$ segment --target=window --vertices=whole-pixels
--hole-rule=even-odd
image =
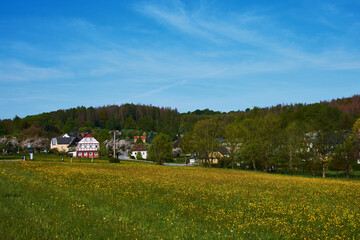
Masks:
[[[94,154],[91,152],[88,154],[91,156]]]
[[[87,152],[84,152],[84,156],[88,155],[87,154]]]
[[[78,153],[78,156],[81,156],[81,153]]]

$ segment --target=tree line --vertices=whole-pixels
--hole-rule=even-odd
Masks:
[[[109,131],[116,130],[122,134],[118,137],[131,140],[134,135],[146,135],[150,141],[159,134],[165,133],[172,142],[182,136],[181,147],[185,152],[194,153],[203,160],[205,164],[210,165],[210,153],[216,151],[221,144],[229,149],[229,157],[221,161],[218,166],[227,167],[239,167],[247,169],[270,171],[289,171],[295,173],[302,171],[312,172],[327,169],[338,171],[343,171],[358,167],[354,163],[358,157],[358,137],[356,133],[357,120],[360,115],[360,98],[358,94],[350,98],[339,99],[313,104],[291,104],[260,108],[256,107],[242,111],[233,111],[226,113],[214,111],[207,109],[184,113],[180,113],[175,109],[145,105],[126,104],[119,106],[115,105],[92,108],[80,107],[29,116],[22,118],[18,117],[0,120],[0,147],[12,149],[18,143],[17,148],[25,145],[30,142],[42,149],[47,139],[69,132],[91,132],[101,143],[110,139]]]
[[[279,111],[275,108],[269,109],[260,109],[256,108],[241,114],[237,114],[235,118],[226,119],[230,116],[223,116],[219,115],[213,118],[197,122],[192,129],[183,136],[181,146],[185,152],[195,153],[204,165],[212,166],[212,153],[217,151],[220,146],[226,146],[229,151],[229,156],[223,159],[216,165],[223,167],[237,167],[255,170],[283,172],[297,174],[301,171],[313,173],[320,171],[322,176],[325,177],[326,170],[345,171],[348,178],[350,170],[359,168],[356,160],[359,159],[360,119],[357,119],[358,115],[347,113],[323,103],[318,103],[309,105],[299,105],[295,107],[287,106]]]

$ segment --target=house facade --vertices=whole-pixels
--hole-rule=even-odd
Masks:
[[[69,152],[69,148],[71,147],[75,147],[77,144],[82,138],[83,137],[79,134],[75,133],[67,133],[60,137],[52,138],[50,144],[50,149],[55,149],[59,151],[65,152]]]
[[[69,145],[73,139],[70,137],[56,137],[51,139],[50,147],[51,149],[55,149],[59,151],[68,152]]]
[[[212,164],[218,164],[220,159],[224,158],[225,157],[229,157],[229,152],[227,148],[223,146],[220,146],[218,149],[218,151],[210,153],[209,156],[209,163]]]
[[[79,141],[76,147],[76,157],[87,158],[98,158],[99,156],[98,150],[100,149],[100,145],[98,141],[90,134],[88,134],[80,141]]]
[[[143,159],[147,159],[147,150],[140,144],[138,144],[132,151],[131,156],[134,156],[132,157],[137,158],[137,155],[139,151]]]

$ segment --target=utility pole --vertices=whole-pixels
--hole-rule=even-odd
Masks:
[[[113,156],[115,159],[116,147],[115,134],[115,130],[114,132],[114,136],[113,141],[114,139],[113,150]]]

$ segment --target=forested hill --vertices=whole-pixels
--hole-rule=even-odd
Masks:
[[[329,101],[327,101],[321,102],[327,104],[332,107],[337,107],[340,111],[345,112],[350,114],[359,115],[360,113],[360,95],[355,95],[352,97],[344,98],[340,98]]]
[[[19,118],[0,120],[0,136],[17,136],[21,138],[25,138],[34,135],[45,137],[53,137],[66,132],[79,131],[98,132],[102,129],[113,130],[133,129],[132,134],[141,134],[144,132],[163,132],[168,134],[175,139],[177,134],[187,132],[200,120],[211,118],[215,118],[221,121],[223,125],[246,118],[252,118],[263,117],[269,114],[280,116],[283,126],[294,120],[311,124],[319,129],[331,128],[334,129],[350,129],[355,120],[359,116],[360,110],[360,96],[356,95],[350,98],[346,98],[306,105],[301,104],[289,105],[281,105],[265,108],[259,108],[247,109],[244,111],[234,111],[227,113],[218,112],[207,109],[184,113],[180,113],[175,109],[145,105],[126,104],[119,106],[115,105],[99,107],[80,107],[46,113]]]

